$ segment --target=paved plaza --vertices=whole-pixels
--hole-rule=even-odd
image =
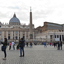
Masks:
[[[2,59],[4,56],[3,52],[0,50],[0,64],[64,64],[64,47],[63,45],[63,50],[57,50],[57,48],[52,47],[54,46],[49,46],[48,44],[48,46],[44,48],[44,46],[42,45],[37,45],[35,46],[34,44],[32,48],[28,47],[25,46],[25,57],[19,57],[20,51],[18,50],[11,50],[9,51],[7,47],[7,60],[2,60]]]

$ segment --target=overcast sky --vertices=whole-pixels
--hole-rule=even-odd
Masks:
[[[64,0],[0,0],[0,21],[3,23],[9,23],[9,21],[13,16],[13,15],[15,12],[18,19],[19,19],[22,24],[27,24],[28,25],[29,24],[29,20],[30,6],[32,7],[33,22],[33,23],[35,27],[42,26],[43,26],[43,22],[48,21],[46,22],[51,22],[55,23],[62,24],[64,23]]]

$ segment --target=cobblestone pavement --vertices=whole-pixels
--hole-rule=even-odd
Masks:
[[[57,48],[52,47],[54,46],[49,46],[48,44],[48,46],[44,48],[44,46],[42,45],[36,45],[35,47],[35,44],[32,48],[28,47],[25,47],[25,57],[19,57],[19,55],[20,51],[18,50],[11,50],[9,51],[7,47],[7,59],[6,60],[2,60],[2,59],[4,56],[3,52],[0,50],[0,64],[64,64],[64,47],[63,45],[63,50],[57,50]]]

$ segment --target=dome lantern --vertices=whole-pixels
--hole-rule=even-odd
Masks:
[[[16,14],[14,13],[13,17],[16,17]]]

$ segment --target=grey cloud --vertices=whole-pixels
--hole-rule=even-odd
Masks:
[[[35,11],[33,15],[34,17],[33,16],[34,19],[41,18],[46,18],[49,14],[53,14],[51,13],[54,11],[50,10],[45,11],[47,10],[42,10],[40,11]]]
[[[9,8],[8,14],[9,12],[10,14],[10,10],[14,13],[15,12],[18,19],[23,21],[27,21],[28,19],[28,15],[30,14],[27,14],[28,10],[27,7],[23,6],[20,7],[16,6],[15,7],[11,6],[7,8]],[[12,15],[13,15],[13,14],[12,13]]]
[[[29,17],[28,16],[25,12],[18,12],[17,14],[19,15],[16,17],[20,18],[18,19],[24,21],[28,21]]]
[[[4,18],[8,16],[7,15],[1,12],[0,13],[0,18]]]
[[[7,8],[14,9],[19,9],[19,7],[17,6],[13,6],[15,7],[11,6]]]

